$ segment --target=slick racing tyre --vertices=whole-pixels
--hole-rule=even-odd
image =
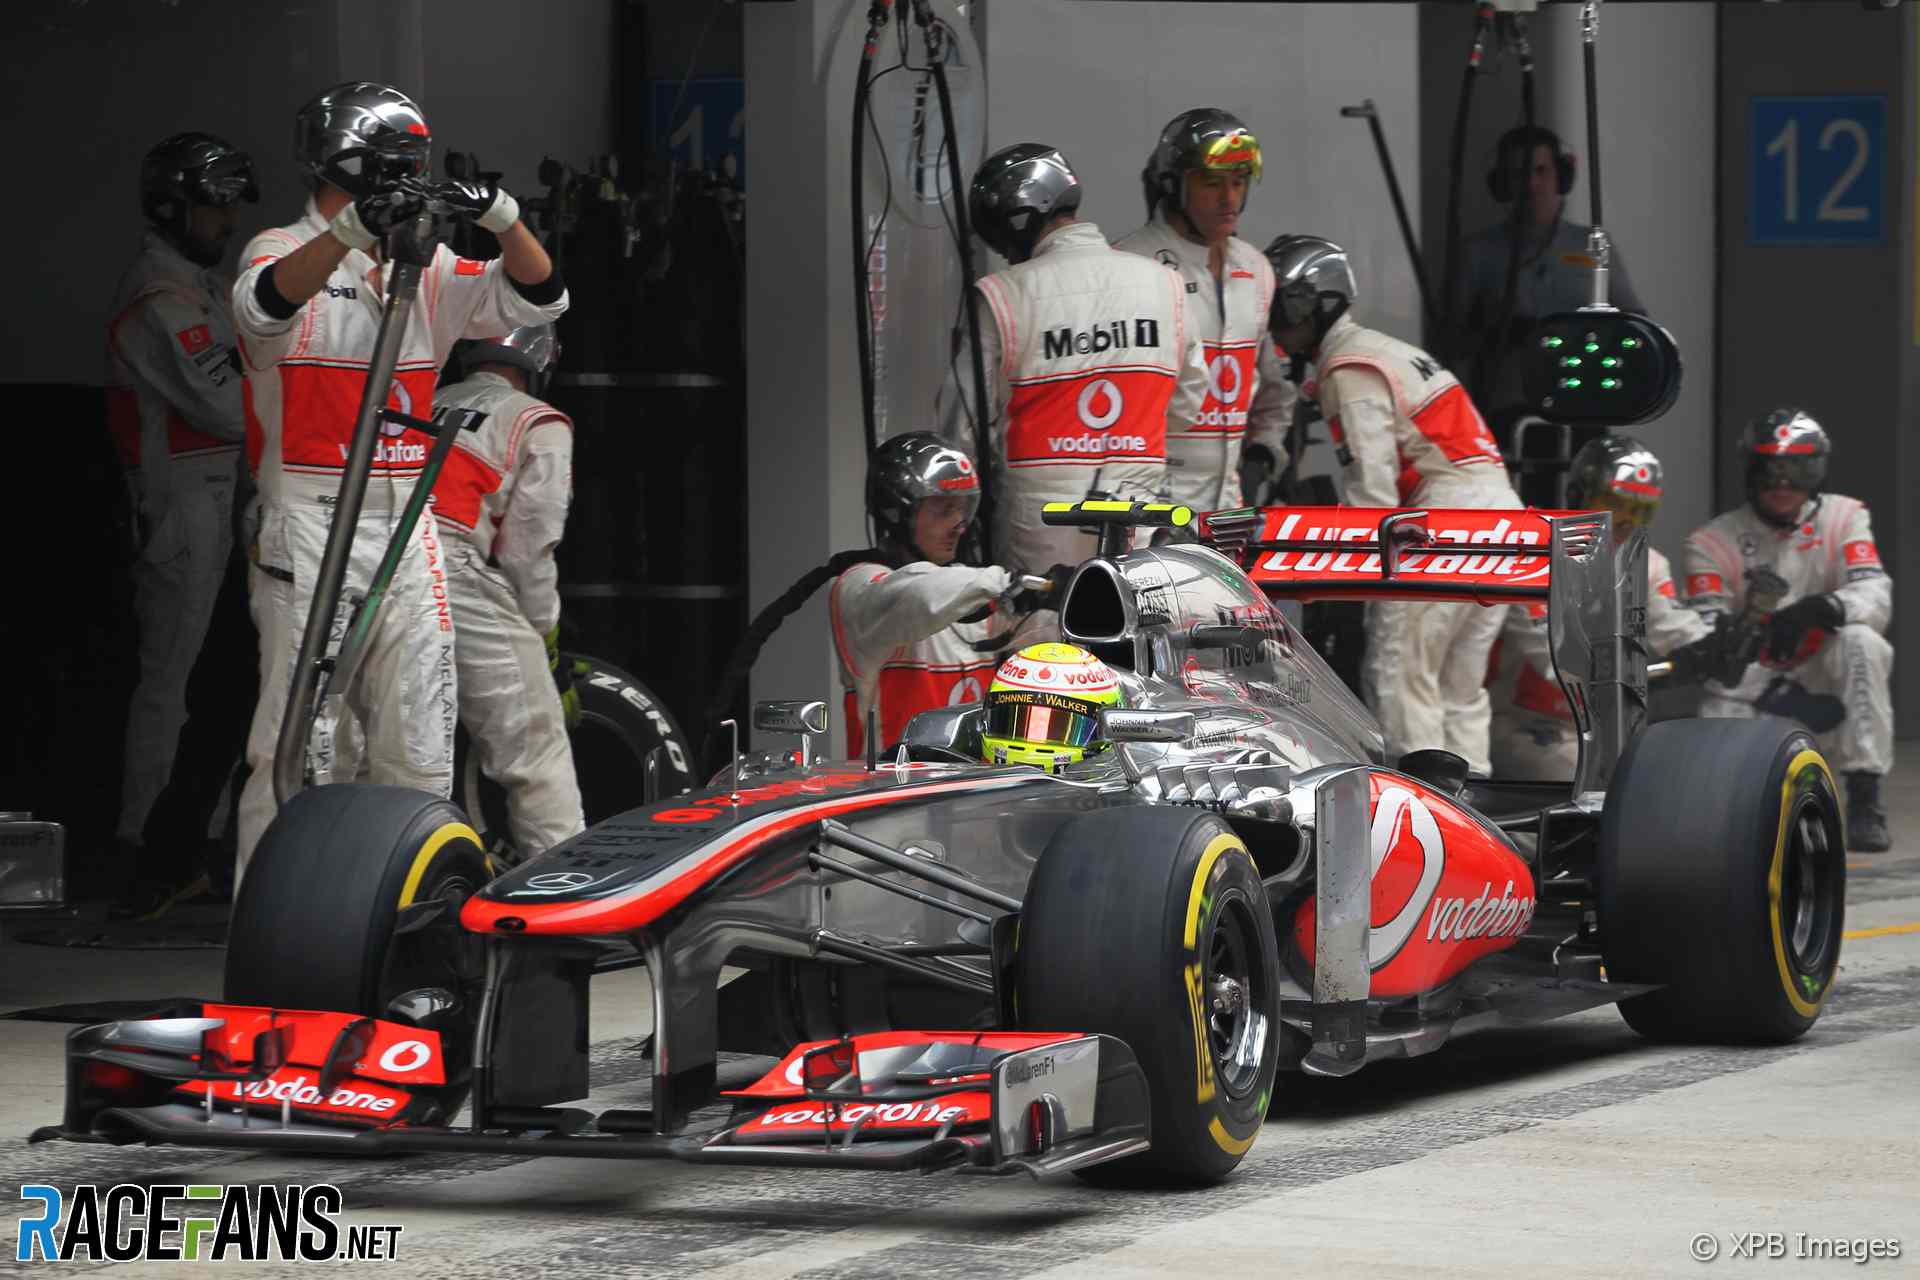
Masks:
[[[660,795],[671,796],[696,785],[693,750],[667,706],[630,674],[601,659],[563,652],[560,661],[571,666],[581,708],[579,722],[568,731],[587,826],[642,804],[645,762],[654,749],[659,747]],[[471,817],[487,849],[515,858],[510,846],[506,791],[483,774],[465,725],[457,727],[454,769],[456,796]]]
[[[1030,878],[1021,916],[1015,985],[1015,1015],[1023,1028],[1111,1034],[1131,1047],[1148,1080],[1151,1102],[1151,1151],[1084,1171],[1087,1180],[1114,1185],[1215,1182],[1229,1175],[1249,1149],[1267,1113],[1278,1058],[1280,965],[1272,916],[1259,872],[1243,842],[1219,816],[1188,808],[1128,807],[1090,813],[1067,824],[1052,839]]]
[[[1625,751],[1603,811],[1597,867],[1599,926],[1610,981],[1664,984],[1660,990],[1621,1002],[1621,1014],[1636,1031],[1655,1039],[1728,1042],[1785,1042],[1804,1034],[1818,1018],[1837,969],[1844,918],[1845,867],[1840,806],[1832,774],[1806,730],[1784,719],[1679,719],[1651,725]]]
[[[230,1003],[393,1016],[392,1001],[405,993],[444,992],[456,1001],[428,1000],[443,1019],[429,1024],[445,1033],[455,1029],[477,1006],[483,974],[481,943],[458,926],[461,905],[493,876],[477,835],[456,806],[429,793],[382,785],[343,783],[308,788],[283,805],[249,861],[234,907],[226,960],[225,997]],[[466,1039],[455,1033],[446,1039],[450,1053]]]

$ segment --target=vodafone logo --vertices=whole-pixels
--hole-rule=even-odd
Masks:
[[[1790,424],[1781,424],[1776,426],[1773,433],[1776,440],[1782,443],[1790,441],[1794,432]]]
[[[1234,404],[1239,398],[1244,380],[1244,374],[1238,361],[1228,354],[1220,353],[1208,364],[1207,373],[1210,393],[1215,400],[1223,404]]]
[[[1104,431],[1118,421],[1124,409],[1123,396],[1118,386],[1110,379],[1101,378],[1088,383],[1080,393],[1076,406],[1077,416],[1084,425],[1093,431]]]
[[[1384,865],[1391,861],[1412,863],[1405,870],[1419,869],[1412,891],[1385,922],[1372,926],[1369,936],[1369,968],[1375,971],[1386,965],[1411,936],[1438,886],[1445,860],[1445,845],[1436,819],[1420,797],[1405,788],[1390,786],[1383,789],[1376,803],[1370,834],[1371,876],[1377,883]]]
[[[388,402],[402,413],[412,415],[413,407],[410,394],[405,385],[396,377],[390,384]],[[383,420],[381,422],[381,432],[388,437],[399,437],[407,429],[404,425]]]
[[[954,686],[948,698],[948,706],[960,706],[980,701],[983,695],[983,689],[977,677],[968,676],[957,682]]]
[[[422,1040],[402,1040],[389,1047],[379,1060],[381,1070],[396,1073],[408,1073],[424,1067],[432,1058],[432,1051]]]

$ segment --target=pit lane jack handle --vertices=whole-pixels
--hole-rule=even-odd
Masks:
[[[395,571],[459,429],[474,429],[485,415],[466,410],[428,422],[385,409],[384,403],[422,276],[452,220],[451,208],[428,198],[420,215],[390,232],[384,248],[391,271],[382,319],[361,399],[353,437],[302,638],[275,753],[273,782],[277,803],[284,804],[306,784],[306,749],[317,713],[334,678],[345,688],[364,651]],[[383,420],[428,431],[437,438],[363,600],[357,605],[338,658],[325,655],[331,622],[334,618]]]

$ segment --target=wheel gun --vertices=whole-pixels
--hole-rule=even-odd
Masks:
[[[1749,665],[1759,660],[1765,645],[1768,620],[1790,590],[1786,579],[1765,566],[1751,570],[1745,604],[1737,615],[1726,615],[1720,624],[1722,661],[1721,671],[1715,678],[1723,685],[1731,686],[1739,682]]]

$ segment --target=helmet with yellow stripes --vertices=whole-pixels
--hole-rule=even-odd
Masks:
[[[1086,649],[1070,644],[1054,642],[1027,646],[1005,660],[997,671],[985,699],[986,724],[982,739],[982,756],[988,764],[1029,764],[1051,772],[1107,747],[1098,737],[1100,711],[1125,705],[1115,672]]]

